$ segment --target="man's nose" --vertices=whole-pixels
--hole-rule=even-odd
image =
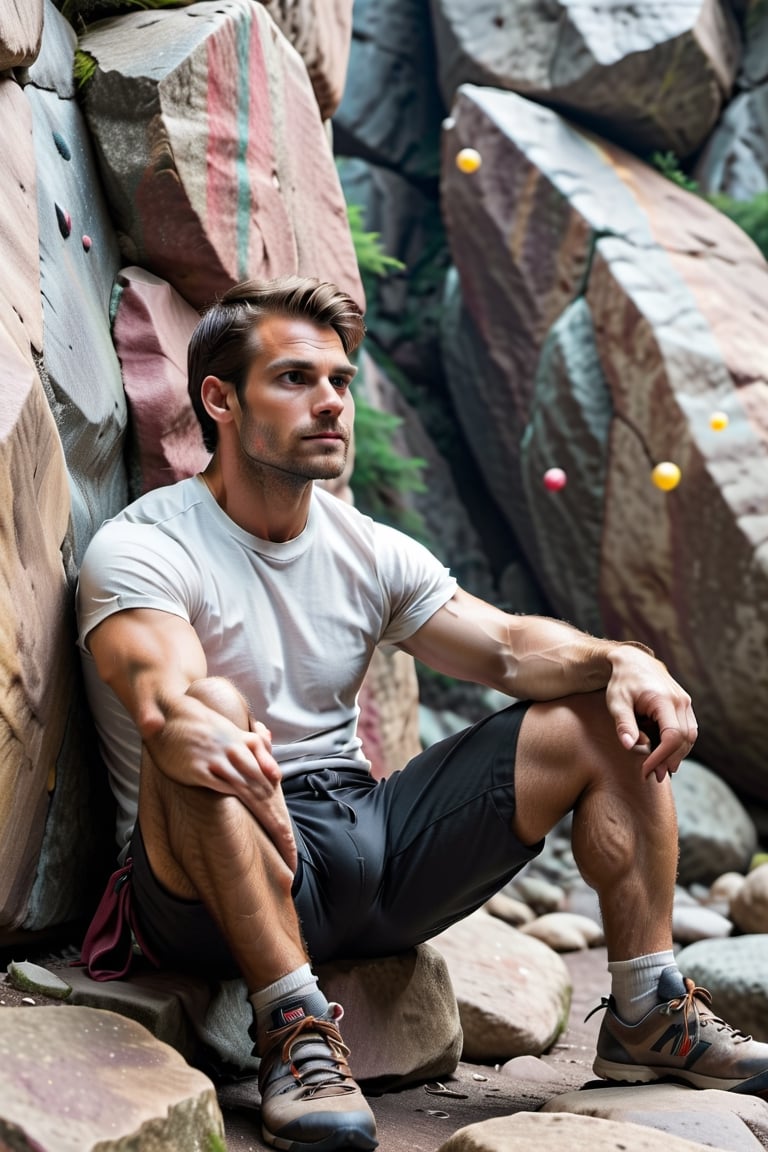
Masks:
[[[317,412],[329,412],[340,413],[344,407],[344,395],[327,379],[318,382],[315,395],[313,398],[313,409]]]

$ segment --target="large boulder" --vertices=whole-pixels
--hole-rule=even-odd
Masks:
[[[711,993],[715,1012],[732,1026],[762,1042],[768,1043],[768,934],[762,932],[721,939],[700,940],[688,945],[677,954],[676,961],[682,972]]]
[[[95,23],[80,40],[80,48],[95,60],[95,70],[85,90],[84,106],[99,157],[104,184],[126,259],[167,280],[193,307],[203,307],[238,280],[296,273],[335,281],[362,304],[363,294],[347,221],[345,205],[328,140],[304,64],[263,7],[252,0],[204,0],[186,9],[131,13]]]
[[[470,5],[461,0],[432,0],[439,73],[445,102],[449,106],[462,83],[511,90],[562,110],[639,153],[670,150],[682,158],[697,150],[712,129],[731,90],[739,61],[740,39],[737,24],[728,7],[717,0],[695,0],[663,6],[655,4],[634,5],[549,4],[542,0],[510,0],[492,18],[484,5]]]
[[[768,435],[760,410],[768,367],[764,331],[768,316],[768,265],[745,234],[717,211],[626,152],[577,131],[557,114],[511,93],[465,86],[457,97],[445,135],[442,195],[449,236],[461,283],[461,312],[474,349],[480,349],[471,391],[464,373],[448,374],[457,410],[492,494],[509,517],[558,614],[603,635],[642,640],[652,646],[695,698],[701,731],[696,755],[742,792],[766,799],[766,732],[754,700],[768,691],[768,575],[762,546],[764,523],[762,493],[768,483]],[[670,460],[683,470],[679,489],[665,493],[652,484],[652,468]],[[460,149],[480,145],[482,165],[468,176],[453,163]],[[553,464],[566,470],[568,485],[554,494],[541,481]],[[712,411],[725,410],[731,422],[724,432],[712,430]],[[551,402],[543,403],[536,388],[544,380]]]

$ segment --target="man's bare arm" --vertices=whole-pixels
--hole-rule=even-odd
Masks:
[[[264,724],[253,721],[248,732],[187,693],[191,685],[207,676],[207,662],[195,630],[179,616],[153,609],[131,609],[112,614],[89,634],[88,643],[101,678],[112,688],[131,716],[157,769],[177,782],[237,796],[268,833],[290,867],[296,869],[294,836],[282,794],[279,767],[272,756],[270,737]]]
[[[637,748],[646,757],[644,771],[662,777],[676,768],[695,742],[697,731],[690,698],[649,650],[641,646],[594,638],[563,622],[539,616],[518,616],[507,614],[459,589],[449,602],[400,647],[431,667],[448,675],[486,685],[519,699],[550,700],[576,693],[605,690],[608,707],[615,721],[618,738],[625,749]],[[659,746],[652,750],[637,721],[645,716],[658,727]]]

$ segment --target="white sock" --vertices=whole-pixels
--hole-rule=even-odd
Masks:
[[[636,1023],[659,1003],[658,985],[662,972],[669,967],[676,968],[675,956],[672,950],[649,954],[629,960],[608,962],[608,970],[612,979],[611,994],[615,1002],[617,1015],[626,1023]]]
[[[263,1042],[266,1032],[279,1026],[283,1022],[276,1010],[287,1002],[296,1003],[301,1002],[307,1015],[321,1016],[328,1008],[328,1003],[324,995],[320,990],[310,965],[307,963],[264,988],[250,995],[249,999],[253,1007],[259,1042]]]

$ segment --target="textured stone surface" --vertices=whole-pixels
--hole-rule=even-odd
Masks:
[[[757,834],[751,818],[730,787],[712,771],[689,758],[671,780],[677,809],[680,849],[678,882],[685,885],[695,881],[708,884],[715,880],[724,870],[745,872],[757,847]]]
[[[40,1008],[33,1012],[23,1008],[5,1008],[0,1036],[0,1138],[8,1147],[53,1152],[157,1152],[210,1152],[215,1137],[224,1138],[222,1119],[212,1082],[188,1065],[169,1047],[157,1041],[141,1025],[109,1012],[80,1007]]]
[[[344,91],[351,40],[353,0],[260,0],[286,37],[300,54],[306,66],[323,120],[331,117],[337,109]]]
[[[724,99],[730,91],[739,59],[739,33],[730,11],[715,0],[690,0],[672,5],[602,6],[583,4],[547,5],[539,0],[512,0],[493,17],[483,5],[468,5],[461,0],[432,0],[440,81],[446,103],[450,105],[459,86],[466,83],[511,90],[554,105],[640,153],[671,150],[678,156],[687,156],[702,143],[718,118]]]
[[[648,1129],[636,1124],[558,1113],[519,1113],[513,1116],[490,1119],[460,1129],[440,1147],[439,1152],[529,1152],[534,1148],[539,1152],[561,1152],[565,1147],[571,1152],[614,1152],[618,1149],[630,1149],[634,1152],[702,1152],[708,1145]]]
[[[18,66],[27,66],[33,63],[39,52],[42,38],[44,14],[43,0],[6,0],[0,12],[0,72]]]
[[[538,552],[535,508],[523,497],[537,478],[525,470],[534,457],[533,388],[549,334],[576,298],[583,297],[590,312],[601,375],[591,378],[599,394],[608,386],[612,414],[607,440],[591,435],[573,459],[575,469],[602,442],[604,458],[591,472],[589,513],[601,515],[601,530],[585,535],[577,552],[553,532],[550,546],[563,571],[582,570],[586,587],[598,565],[600,634],[638,638],[650,644],[695,697],[700,726],[697,756],[742,792],[765,798],[767,735],[752,702],[768,685],[763,653],[768,640],[768,578],[761,550],[765,517],[760,494],[768,481],[768,423],[764,415],[768,360],[762,332],[768,317],[768,266],[745,234],[707,204],[676,186],[628,154],[578,133],[555,114],[515,95],[467,87],[459,93],[445,137],[442,200],[467,315],[485,354],[476,361],[472,398],[461,399],[461,378],[450,378],[457,409],[492,494],[507,513],[535,569]],[[557,614],[589,627],[578,615],[587,597],[570,595],[566,580],[548,586]],[[661,493],[650,481],[653,464],[670,458],[682,468],[683,481],[675,492]],[[579,475],[557,494],[559,515],[580,524],[582,483]],[[459,148],[481,142],[484,163],[471,177],[458,172],[452,160]],[[708,416],[719,407],[728,410],[731,425],[723,435],[711,430]],[[548,418],[561,419],[565,444],[568,420],[555,409]],[[725,588],[734,611],[722,611]]]
[[[40,271],[44,324],[44,381],[65,453],[69,475],[72,506],[72,553],[78,565],[96,527],[126,504],[127,488],[123,454],[123,440],[127,416],[119,365],[111,338],[109,309],[111,290],[120,263],[117,244],[101,191],[88,132],[77,102],[28,84],[24,91],[33,111],[40,237]],[[51,23],[50,34],[68,36],[59,24]],[[69,158],[62,154],[57,138],[65,142]],[[91,242],[87,251],[82,241],[85,235]]]
[[[21,355],[4,326],[0,324],[0,483],[2,487],[0,526],[2,625],[0,632],[1,695],[0,758],[3,768],[0,778],[0,926],[19,926],[25,919],[40,852],[50,792],[57,782],[57,759],[64,732],[74,661],[70,598],[60,550],[68,527],[69,505],[65,465],[56,428],[30,356]]]
[[[189,338],[200,316],[168,283],[133,265],[121,270],[117,279],[120,291],[114,313],[113,340],[120,362],[131,427],[129,469],[129,486],[132,499],[160,485],[172,483],[204,469],[210,457],[202,442],[201,430],[188,396],[186,355]]]
[[[74,71],[72,64],[77,38],[73,27],[60,13],[52,0],[44,0],[44,32],[39,53],[34,63],[26,70],[19,73],[20,81],[24,84],[55,92],[63,99],[73,99],[75,95]]]
[[[423,0],[358,0],[354,5],[351,47],[347,79],[342,100],[334,119],[334,138],[336,150],[343,156],[360,156],[410,177],[435,177],[439,169],[439,131],[444,109],[437,82],[431,24],[425,16]]]
[[[356,1078],[380,1089],[450,1076],[457,1067],[462,1048],[462,1031],[459,1012],[448,966],[439,949],[425,944],[401,955],[379,959],[318,966],[318,980],[327,997],[342,1004],[345,1013],[342,1028],[344,1039],[351,1049],[351,1067]]]
[[[768,1043],[768,935],[761,933],[723,939],[699,941],[688,946],[677,954],[677,963],[682,971],[711,992],[715,1012],[733,1026],[753,1035],[758,1040]]]
[[[715,1090],[693,1090],[683,1085],[660,1084],[625,1087],[605,1087],[595,1091],[567,1093],[548,1102],[542,1108],[543,1113],[568,1113],[642,1125],[671,1135],[732,1152],[746,1152],[763,1147],[768,1139],[768,1109],[763,1101],[753,1097]]]
[[[129,14],[94,25],[79,43],[99,64],[85,92],[85,109],[100,159],[103,179],[126,259],[169,281],[190,304],[201,308],[239,279],[297,272],[335,281],[362,304],[363,294],[347,223],[345,206],[328,141],[304,65],[262,6],[249,0],[204,0],[190,8]]]
[[[5,274],[0,281],[0,298],[2,310],[3,341],[11,340],[26,359],[31,345],[38,351],[42,350],[43,324],[39,269],[39,239],[37,214],[35,157],[32,135],[32,118],[29,105],[18,85],[11,78],[0,78],[0,139],[4,161],[4,176],[0,190],[0,246]]]
[[[680,904],[676,902],[673,908],[672,928],[674,941],[680,944],[688,944],[698,940],[727,937],[731,935],[733,928],[732,922],[720,913],[715,910],[695,904]]]
[[[747,874],[744,882],[732,899],[730,906],[731,915],[738,928],[745,933],[768,933],[768,863],[763,863]]]
[[[463,1059],[491,1063],[522,1055],[539,1055],[555,1041],[566,1021],[570,1002],[571,986],[567,969],[559,955],[543,943],[528,936],[480,910],[431,940],[431,945],[444,955],[457,998],[464,1037]]]
[[[741,93],[728,104],[720,121],[709,138],[693,171],[693,176],[704,193],[724,193],[738,200],[746,200],[768,190],[768,82],[752,90]]]

